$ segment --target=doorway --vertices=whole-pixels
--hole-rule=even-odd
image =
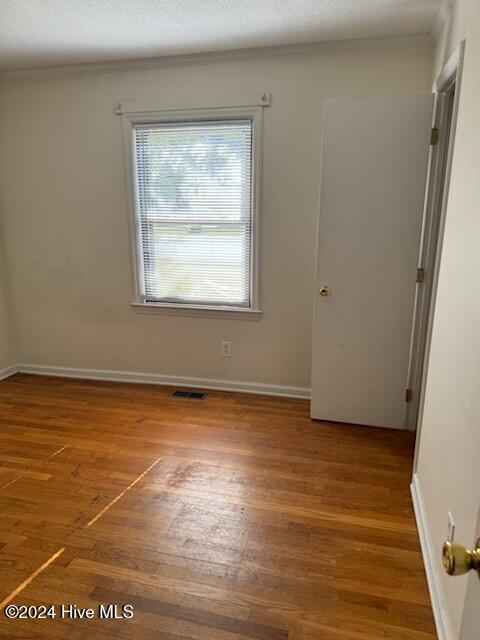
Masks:
[[[445,67],[435,85],[435,103],[432,132],[432,140],[426,189],[425,208],[417,274],[414,314],[408,371],[406,427],[415,430],[421,421],[428,359],[433,325],[433,312],[435,303],[448,196],[458,107],[464,48],[464,43],[454,54]]]
[[[434,88],[434,95],[418,96],[331,99],[325,102],[322,170],[313,323],[311,417],[315,419],[415,430],[421,419],[427,362],[429,353],[454,143],[464,48],[463,43],[443,70]]]

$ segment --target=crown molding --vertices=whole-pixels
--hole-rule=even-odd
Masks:
[[[456,4],[456,0],[443,0],[435,16],[430,34],[434,42],[437,42],[441,34],[446,23],[450,17],[454,9]]]
[[[15,69],[0,70],[0,83],[16,80],[28,80],[111,73],[159,69],[180,66],[206,65],[211,64],[270,58],[304,56],[311,56],[329,53],[354,53],[403,50],[407,49],[433,47],[433,42],[431,34],[403,36],[387,38],[366,38],[354,40],[345,40],[302,44],[231,50],[216,52],[109,61],[101,61],[90,63]]]

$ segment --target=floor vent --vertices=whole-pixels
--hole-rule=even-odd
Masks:
[[[207,395],[206,393],[202,392],[190,391],[192,392],[186,391],[176,390],[170,394],[171,397],[184,398],[194,399],[199,400],[203,400]]]

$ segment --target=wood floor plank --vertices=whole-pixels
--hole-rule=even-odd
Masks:
[[[171,398],[171,389],[153,386],[57,379],[21,374],[0,382],[0,602],[24,583],[13,604],[73,604],[96,609],[100,603],[133,604],[134,618],[126,620],[66,620],[8,620],[0,611],[0,639],[75,640],[108,638],[158,640],[435,640],[435,631],[409,492],[414,441],[412,433],[310,421],[307,401],[211,391],[203,401]],[[48,561],[59,549],[65,550],[48,565]]]

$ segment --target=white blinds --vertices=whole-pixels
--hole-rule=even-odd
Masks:
[[[134,125],[138,210],[139,214],[144,272],[145,300],[175,303],[250,307],[251,210],[252,204],[252,120],[229,121],[149,124]]]

